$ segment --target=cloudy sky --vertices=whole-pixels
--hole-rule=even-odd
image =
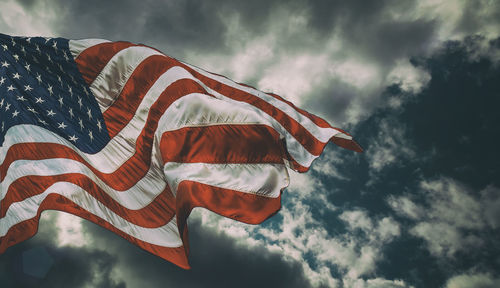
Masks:
[[[337,1],[217,0],[127,1],[0,0],[0,33],[22,36],[58,36],[72,39],[99,38],[148,44],[173,57],[267,91],[279,94],[351,133],[366,150],[361,155],[329,145],[307,174],[292,174],[292,184],[283,194],[281,212],[259,226],[241,224],[200,209],[190,216],[190,261],[192,269],[187,271],[141,250],[98,226],[67,214],[49,211],[44,212],[37,236],[7,250],[0,258],[0,287],[447,287],[500,287],[500,124],[500,1]]]

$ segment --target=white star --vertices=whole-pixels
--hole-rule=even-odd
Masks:
[[[22,96],[17,96],[17,100],[20,101],[27,101],[26,97],[25,99],[24,96],[20,95]]]
[[[41,76],[38,72],[36,78],[39,84],[41,84],[42,81]]]
[[[24,46],[21,46],[21,51],[26,57],[26,52]]]
[[[36,98],[35,97],[36,103],[42,103],[46,101],[44,100],[40,97]]]
[[[82,100],[79,96],[78,99],[78,103],[81,110],[83,103],[82,105]]]
[[[84,127],[83,122],[79,117],[79,122],[78,122],[81,129],[82,131]]]
[[[3,61],[5,62],[2,62],[2,67],[4,67],[8,68],[10,65],[7,61]]]
[[[15,88],[11,83],[11,85],[7,87],[8,91],[12,91],[18,88]]]
[[[33,89],[29,84],[28,85],[24,85],[24,90],[27,91],[32,91]]]
[[[60,75],[57,75],[58,81],[59,83],[60,81],[61,87],[63,86],[62,79]]]
[[[69,75],[68,75],[74,84],[77,85],[77,83],[74,78],[70,73]]]
[[[48,61],[51,62],[52,62],[52,60],[49,54],[47,54]]]
[[[26,63],[26,65],[24,66],[27,71],[30,71],[30,64]]]
[[[87,114],[89,118],[90,121],[92,119],[92,115],[91,110],[89,107],[87,110]]]
[[[6,99],[2,99],[0,102],[0,108],[2,108],[4,104],[4,100]]]
[[[35,44],[36,50],[38,52],[41,54],[41,51],[38,45],[39,44]]]
[[[8,46],[6,44],[2,44],[4,45],[1,45],[4,50],[4,51],[8,50]]]
[[[38,113],[34,108],[28,107],[27,106],[27,110],[30,112],[35,113],[33,114],[38,114]]]
[[[71,141],[76,142],[77,139],[78,141],[78,137],[75,136],[77,135],[72,135],[74,136],[70,136],[69,139]]]
[[[12,76],[14,79],[20,79],[21,77],[21,75],[20,74],[16,72],[17,73],[13,73]]]
[[[58,128],[64,129],[68,126],[63,122],[59,123],[58,124]]]
[[[49,92],[50,95],[53,95],[53,87],[50,85],[48,85],[48,88],[47,88]]]
[[[47,110],[47,116],[50,116],[51,117],[55,115],[56,113],[52,111],[54,110]]]
[[[19,113],[16,109],[12,114],[12,118],[16,117]]]
[[[8,111],[10,108],[11,104],[9,103],[7,103],[5,107],[5,111]]]
[[[15,39],[11,37],[11,41],[13,47],[14,45],[15,47],[16,43],[14,40]]]
[[[27,37],[29,38],[26,38],[26,40],[29,44],[31,40],[31,37]]]
[[[68,93],[69,92],[72,97],[73,95],[72,87],[70,87],[69,85],[68,89]]]
[[[101,120],[97,120],[97,126],[100,133],[102,129],[102,125],[100,121]]]
[[[1,77],[0,80],[0,86],[3,85],[6,79],[7,78]]]
[[[88,134],[89,136],[91,142],[94,138],[93,134],[91,130],[90,129]]]
[[[46,121],[39,118],[38,117],[38,121],[43,124],[46,125],[47,125],[47,122]]]
[[[64,57],[66,61],[69,61],[70,57],[69,59],[69,56],[68,56],[66,51],[64,51]]]
[[[53,48],[57,50],[57,43],[58,42],[54,41],[52,47]]]
[[[63,99],[64,98],[60,97],[58,99],[58,103],[59,101],[61,108],[63,104]]]
[[[14,54],[13,57],[16,61],[16,63],[19,59],[19,56],[16,54]]]
[[[71,107],[69,110],[70,118],[73,118],[74,116],[73,110]]]

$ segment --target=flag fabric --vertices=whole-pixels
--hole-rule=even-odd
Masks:
[[[194,207],[203,207],[221,215],[246,223],[259,224],[279,210],[281,193],[289,183],[287,167],[300,172],[307,171],[313,160],[319,156],[328,142],[356,151],[362,150],[347,132],[331,126],[324,120],[298,108],[279,96],[263,92],[174,59],[152,48],[127,42],[112,42],[98,39],[70,40],[61,38],[15,37],[0,34],[0,182],[0,254],[13,245],[31,237],[36,233],[41,212],[48,209],[68,212],[93,222],[112,231],[138,246],[183,268],[189,268],[186,219]]]

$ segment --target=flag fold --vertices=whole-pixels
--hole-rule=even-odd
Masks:
[[[188,252],[187,218],[194,207],[202,207],[224,216],[247,223],[258,224],[280,210],[281,191],[289,184],[288,168],[305,173],[330,141],[342,147],[360,152],[361,148],[346,131],[331,126],[324,120],[299,108],[277,95],[263,92],[172,58],[151,47],[125,42],[114,42],[98,39],[70,40],[61,38],[15,37],[0,34],[0,250],[0,254],[11,246],[31,237],[36,233],[41,212],[48,209],[68,212],[93,222],[116,233],[136,245],[183,268],[189,268],[187,256]]]

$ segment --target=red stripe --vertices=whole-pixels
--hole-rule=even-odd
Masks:
[[[176,197],[177,205],[177,220],[179,231],[182,231],[186,225],[186,221],[192,209],[196,207],[202,207],[212,211],[220,215],[239,221],[250,224],[259,224],[279,211],[281,204],[281,195],[276,198],[271,198],[248,193],[244,193],[239,191],[221,188],[192,181],[184,181],[179,184]]]
[[[254,106],[271,116],[283,125],[283,126],[305,149],[315,156],[319,156],[322,152],[327,144],[320,141],[298,122],[287,114],[282,111],[271,104],[252,94],[224,84],[205,76],[184,64],[179,62],[182,67],[186,69],[207,86],[221,94],[238,101],[245,102]],[[314,123],[320,127],[326,127],[335,129],[349,135],[349,134],[342,130],[331,126],[323,119],[298,108],[290,102],[276,95],[272,94],[273,97],[291,105],[299,113],[307,117]],[[331,137],[332,142],[342,147],[358,152],[362,152],[362,148],[354,141],[335,137]],[[305,169],[299,168],[299,172]]]
[[[283,163],[284,153],[279,134],[272,128],[268,126],[255,124],[249,125],[222,125],[217,125],[201,127],[186,127],[173,131],[166,132],[162,135],[160,146],[163,162],[171,162],[194,163],[198,162],[209,163]]]
[[[186,65],[166,56],[164,57],[168,59],[169,64],[173,65],[172,61],[178,62],[176,64],[188,70],[197,78],[198,78],[208,86],[220,93],[233,99],[251,104],[273,117],[285,127],[297,141],[303,145],[305,149],[315,156],[320,155],[326,144],[319,141],[306,129],[297,121],[267,102],[251,94],[224,84],[203,75],[197,72]],[[323,128],[328,127],[338,129],[331,126],[324,120],[297,107],[292,103],[275,94],[268,94],[273,97],[291,106],[299,113],[307,117],[318,126]],[[82,52],[82,59],[88,54],[93,56],[99,49],[93,47],[97,47],[107,45],[109,49],[116,53],[121,50],[131,46],[129,42],[127,46],[118,42],[113,43],[105,43],[96,45]],[[342,147],[359,152],[363,151],[357,143],[351,140],[334,138],[332,142]],[[101,61],[107,62],[111,57],[102,56]],[[114,119],[109,115],[108,123],[110,119]]]
[[[9,187],[6,196],[0,203],[0,218],[4,217],[10,205],[16,202],[22,201],[28,198],[42,193],[53,184],[59,182],[68,182],[79,186],[99,202],[100,202],[115,213],[126,220],[136,225],[148,228],[156,228],[167,224],[175,214],[175,199],[168,186],[149,204],[141,209],[135,210],[127,209],[118,203],[88,177],[84,175],[72,173],[52,176],[27,176],[19,178],[12,183]]]
[[[273,117],[285,127],[304,147],[307,150],[314,155],[319,155],[322,151],[325,144],[316,139],[310,132],[294,119],[290,117],[285,113],[263,100],[256,96],[238,89],[229,86],[212,79],[201,74],[184,64],[177,61],[176,64],[184,68],[212,89],[224,95],[233,99],[251,104]],[[102,47],[103,50],[108,49],[113,51],[107,54],[115,53],[132,45],[119,44],[122,42],[115,42],[116,46],[109,43],[104,43],[88,48],[93,50],[88,52],[89,55],[94,55],[96,51],[100,51],[98,47],[105,46],[107,47]],[[310,120],[315,123],[317,122],[324,126],[326,122],[318,117]],[[107,63],[111,57],[108,58],[102,57],[101,61]],[[86,49],[81,55],[87,55]],[[97,73],[94,77],[97,77]],[[328,125],[327,127],[332,127]]]
[[[177,62],[177,65],[181,66],[189,71],[196,77],[200,79],[211,88],[222,94],[232,98],[236,100],[245,102],[253,105],[272,116],[282,124],[310,153],[317,156],[321,154],[325,144],[319,141],[306,129],[296,121],[285,113],[261,99],[251,94],[235,88],[228,86],[210,78],[202,75],[184,64],[165,56],[169,61],[171,66],[173,61]],[[142,45],[136,45],[126,42],[114,42],[112,43],[104,43],[96,45],[85,50],[79,55],[78,60],[79,67],[81,67],[81,71],[85,76],[93,81],[98,74],[113,55],[122,50],[131,46],[144,46]],[[328,127],[342,131],[342,130],[329,125],[325,120],[295,106],[294,104],[275,94],[267,94],[291,106],[299,113],[307,117],[318,126],[324,128]],[[334,138],[332,142],[342,147],[358,152],[362,152],[362,148],[353,140]],[[98,72],[89,73],[89,69],[85,68],[87,66],[84,60],[92,63],[93,67],[101,67]],[[239,85],[251,87],[240,83]]]
[[[39,207],[36,217],[19,223],[11,227],[6,235],[0,238],[0,255],[9,247],[28,239],[36,234],[38,227],[39,220],[41,212],[45,210],[57,210],[70,213],[90,221],[103,227],[119,235],[132,243],[149,252],[175,264],[185,269],[189,269],[187,255],[187,251],[184,246],[172,248],[155,245],[138,239],[127,234],[114,227],[103,219],[85,210],[63,196],[55,194],[51,194],[45,199]],[[187,240],[187,232],[182,234],[184,240]]]
[[[308,118],[315,124],[320,127],[325,128],[331,128],[338,129],[336,128],[331,126],[328,122],[321,118],[304,110],[300,108],[299,108],[291,102],[276,94],[272,93],[265,93],[287,104],[304,116]]]
[[[341,147],[360,153],[363,152],[363,149],[356,141],[342,138],[334,136],[335,137],[332,137],[330,141]],[[347,135],[352,137],[353,136],[344,130],[339,128],[334,128],[341,132]]]
[[[75,60],[78,68],[83,78],[89,86],[91,84],[114,55],[120,51],[126,48],[137,45],[127,42],[109,42],[107,43],[103,43],[96,45],[90,47],[81,52]]]
[[[129,122],[133,117],[144,97],[159,77],[175,64],[173,60],[164,56],[157,55],[153,55],[144,60],[134,71],[123,88],[118,98],[103,114],[110,137],[112,138],[118,134]],[[194,87],[187,84],[186,94],[189,93],[189,88]],[[199,86],[194,90],[200,91]]]
[[[150,108],[148,116],[145,126],[136,141],[136,150],[132,157],[128,160],[114,172],[110,174],[103,173],[95,169],[73,150],[63,145],[50,143],[23,143],[15,144],[8,150],[7,155],[4,161],[0,166],[0,177],[4,178],[10,164],[17,159],[36,160],[55,158],[63,158],[72,159],[80,162],[85,165],[109,186],[116,190],[126,190],[130,188],[146,174],[149,169],[154,135],[158,125],[158,121],[168,107],[176,100],[190,93],[206,93],[206,91],[197,83],[189,79],[183,79],[177,81],[164,90],[158,99]],[[115,116],[125,118],[133,117],[134,112],[128,111],[116,111]]]
[[[232,99],[250,104],[271,116],[275,119],[309,152],[314,155],[319,155],[326,144],[319,141],[306,129],[294,119],[272,105],[256,96],[238,89],[229,86],[212,79],[201,74],[189,67],[181,63],[181,65],[196,77],[200,79],[207,86],[221,94]]]

